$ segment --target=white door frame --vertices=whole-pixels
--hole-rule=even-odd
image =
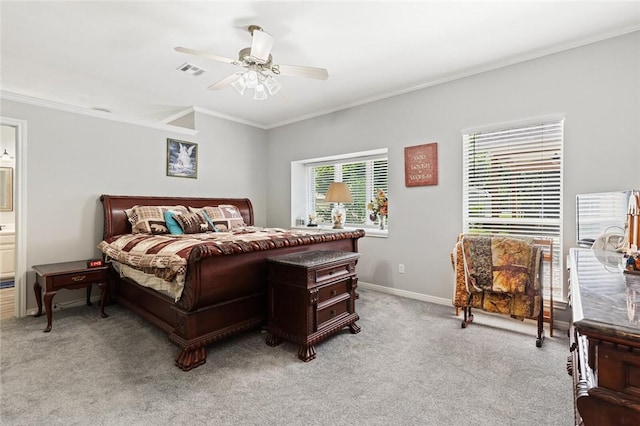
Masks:
[[[15,160],[15,209],[16,213],[15,217],[16,221],[15,228],[15,247],[16,259],[15,278],[14,315],[19,318],[26,317],[26,312],[27,288],[26,275],[27,269],[26,265],[27,252],[26,248],[27,234],[26,218],[27,214],[26,190],[27,186],[27,151],[26,147],[27,141],[27,121],[0,116],[0,125],[12,126],[16,129],[15,133],[16,137],[15,143],[16,149]]]

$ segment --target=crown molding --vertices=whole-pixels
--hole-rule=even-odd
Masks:
[[[0,89],[0,99],[10,101],[32,105],[45,108],[68,112],[91,117],[151,128],[164,131],[189,135],[193,136],[198,134],[198,130],[189,129],[182,127],[169,125],[164,122],[156,122],[120,115],[98,110],[91,109],[44,99],[6,91]]]
[[[263,124],[255,122],[224,114],[213,111],[205,108],[194,106],[193,111],[210,116],[223,119],[229,121],[235,122],[265,130],[271,128]]]

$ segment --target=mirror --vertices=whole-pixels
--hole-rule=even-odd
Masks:
[[[9,167],[0,167],[0,211],[13,211],[13,168]]]

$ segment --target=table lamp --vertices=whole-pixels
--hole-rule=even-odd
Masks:
[[[336,203],[332,211],[333,229],[342,229],[346,219],[346,210],[342,203],[348,202],[352,202],[352,198],[347,184],[343,182],[332,182],[329,187],[324,200],[326,202],[331,202]]]

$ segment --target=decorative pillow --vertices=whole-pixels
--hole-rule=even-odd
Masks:
[[[169,232],[165,221],[164,212],[168,210],[186,213],[189,211],[183,206],[143,206],[137,205],[125,211],[132,226],[132,233],[164,234]]]
[[[210,225],[214,232],[219,232],[219,231],[215,225],[213,223],[211,219],[204,210],[203,210],[198,213],[203,215],[203,216],[207,221]]]
[[[233,205],[220,205],[218,206],[206,206],[202,208],[198,208],[188,207],[193,212],[205,212],[217,230],[221,231],[225,231],[240,227],[245,227],[246,225],[238,208]]]
[[[175,220],[176,220],[184,232],[185,234],[189,234],[202,233],[209,231],[214,231],[211,225],[203,215],[199,213],[183,213],[178,215],[174,215]]]
[[[172,210],[164,211],[164,215],[166,226],[171,234],[176,235],[180,235],[184,234],[182,227],[180,225],[175,218],[175,215],[179,215],[183,212],[177,212]]]

